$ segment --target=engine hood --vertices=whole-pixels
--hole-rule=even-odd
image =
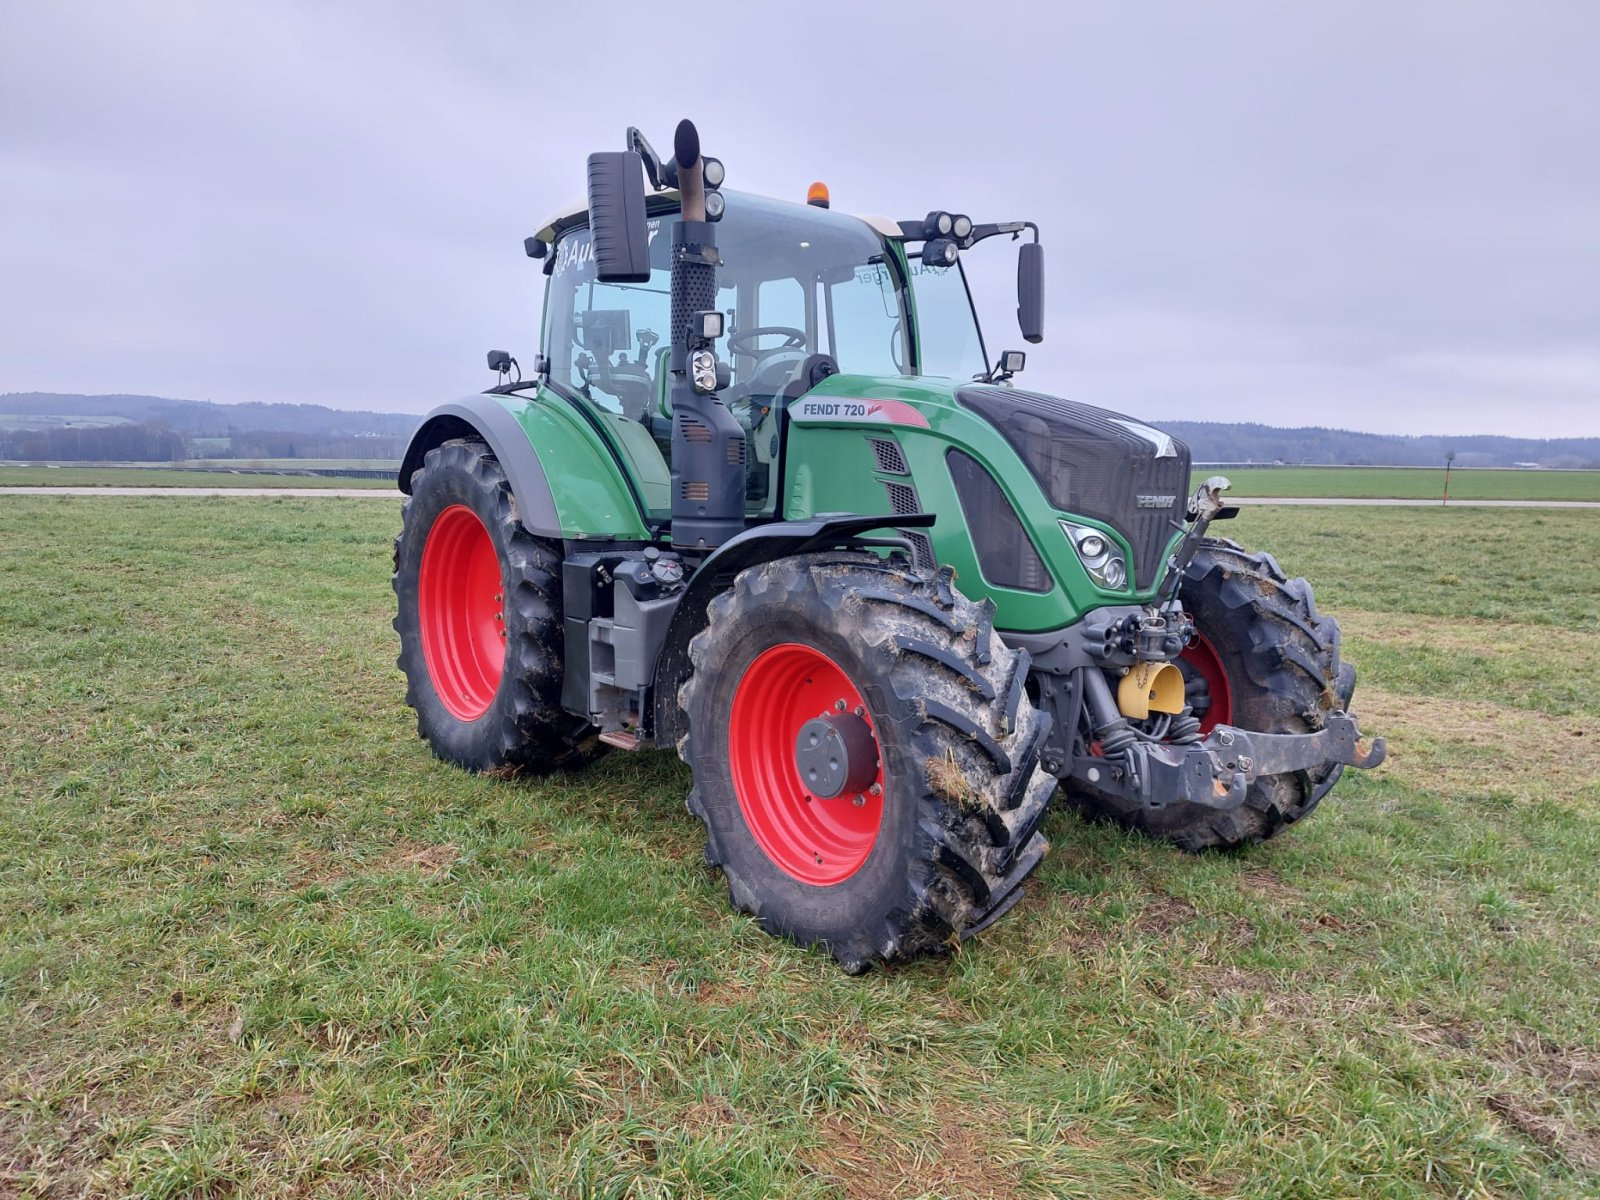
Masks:
[[[1025,465],[1056,510],[1103,522],[1122,534],[1134,550],[1133,574],[1139,590],[1153,585],[1161,576],[1165,549],[1185,517],[1191,458],[1188,446],[1172,436],[1129,417],[1078,402],[1006,387],[975,385],[956,388],[955,400],[997,428]]]

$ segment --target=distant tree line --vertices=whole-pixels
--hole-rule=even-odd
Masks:
[[[158,421],[121,424],[47,428],[34,430],[0,431],[0,459],[31,460],[168,462],[187,458],[187,439]]]
[[[192,458],[236,460],[273,459],[355,459],[396,460],[402,456],[408,439],[397,436],[328,436],[267,430],[231,432],[227,437],[205,438],[203,446],[158,421],[132,423],[54,427],[41,429],[0,431],[0,459],[31,461],[135,462],[179,462]]]

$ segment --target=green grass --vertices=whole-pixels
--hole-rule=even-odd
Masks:
[[[1233,482],[1233,495],[1248,497],[1335,497],[1417,499],[1439,500],[1443,497],[1444,471],[1439,469],[1316,467],[1242,468],[1220,470]],[[1450,475],[1450,499],[1559,500],[1600,501],[1600,471],[1563,471],[1456,469]],[[1197,469],[1194,482],[1216,472]]]
[[[1600,1189],[1600,728],[1592,683],[1600,663],[1600,520],[1588,512],[1246,511],[1231,530],[1316,577],[1325,605],[1343,614],[1367,726],[1391,737],[1392,762],[1344,783],[1306,825],[1240,856],[1192,857],[1057,813],[1046,825],[1055,847],[1019,909],[952,959],[852,979],[731,913],[683,802],[688,778],[673,756],[613,754],[587,773],[543,782],[472,778],[431,760],[400,701],[387,579],[395,513],[379,505],[282,499],[243,504],[1,497],[0,510],[0,1194],[187,1196],[1087,1197],[1592,1196]]]
[[[0,487],[21,486],[244,487],[288,487],[335,488],[366,487],[394,490],[394,479],[341,478],[343,477],[202,470],[181,468],[0,466]]]

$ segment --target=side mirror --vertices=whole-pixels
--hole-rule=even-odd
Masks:
[[[592,251],[599,280],[603,282],[647,282],[650,277],[649,246],[641,159],[638,153],[631,151],[597,152],[589,155],[587,189]]]
[[[1030,343],[1040,343],[1043,339],[1044,291],[1044,270],[1042,245],[1037,242],[1029,242],[1020,245],[1018,261],[1018,320],[1023,339]]]

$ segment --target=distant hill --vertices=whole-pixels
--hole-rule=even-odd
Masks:
[[[1278,462],[1322,465],[1441,466],[1447,453],[1454,452],[1457,467],[1508,467],[1526,463],[1552,468],[1600,468],[1600,438],[1531,439],[1485,435],[1459,436],[1410,436],[1384,435],[1317,427],[1280,428],[1259,424],[1150,420],[1152,424],[1186,441],[1196,462]]]
[[[63,417],[78,418],[83,424],[132,422],[158,423],[192,437],[219,438],[241,430],[287,433],[316,438],[339,438],[377,435],[406,438],[421,423],[421,415],[335,409],[313,404],[229,404],[134,395],[86,395],[35,393],[0,393],[0,428],[44,428],[61,425]]]

